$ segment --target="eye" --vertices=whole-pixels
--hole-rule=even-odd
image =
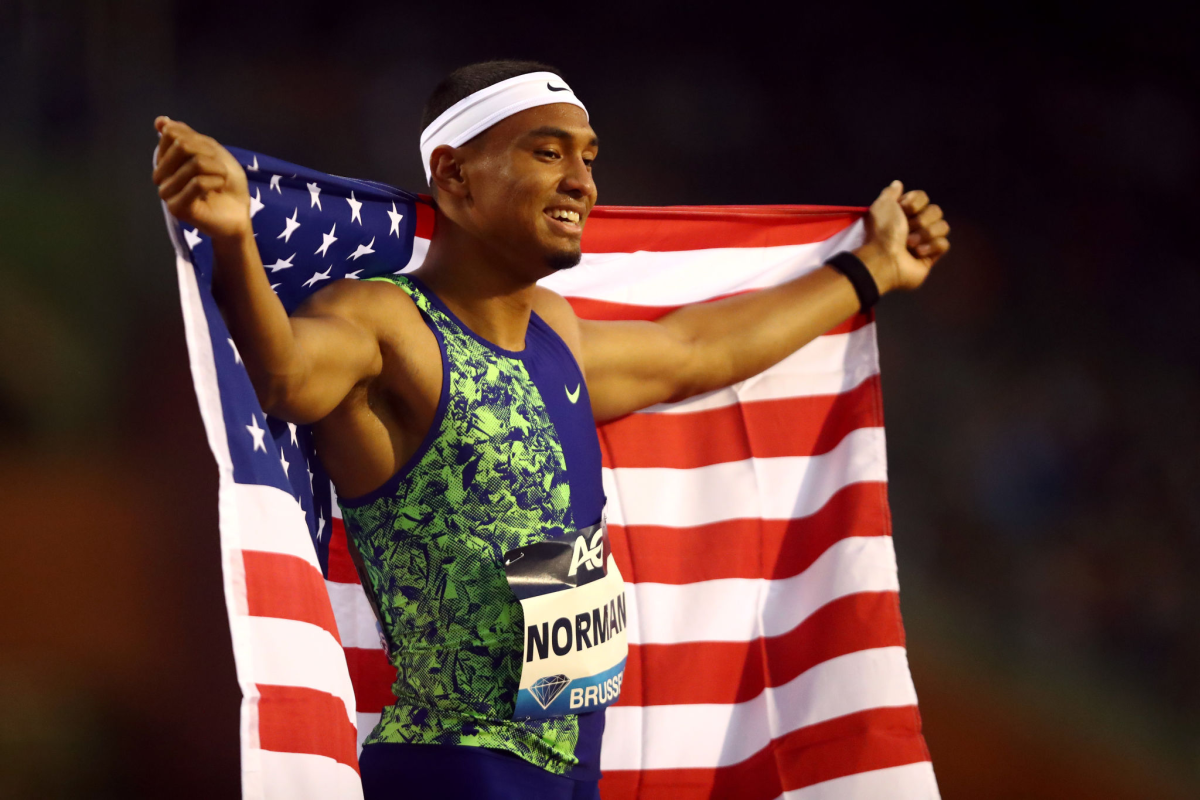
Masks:
[[[557,158],[560,156],[556,151],[544,149],[536,151],[537,154],[543,156],[550,158]]]

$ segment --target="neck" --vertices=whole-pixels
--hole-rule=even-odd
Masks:
[[[510,267],[503,255],[463,229],[439,211],[434,234],[425,261],[413,274],[420,279],[477,335],[504,349],[518,351],[524,348],[536,283]]]

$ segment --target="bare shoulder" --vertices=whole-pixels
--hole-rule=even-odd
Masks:
[[[580,361],[580,331],[579,320],[569,302],[559,294],[540,285],[535,288],[533,309],[566,343],[575,355],[577,361]]]
[[[312,295],[293,312],[293,316],[336,317],[361,326],[375,332],[380,339],[395,336],[414,326],[425,327],[418,311],[409,294],[391,281],[340,279],[320,289]]]

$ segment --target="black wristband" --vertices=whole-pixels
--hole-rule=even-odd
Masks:
[[[860,302],[860,311],[865,312],[877,303],[880,298],[878,287],[872,275],[862,260],[849,251],[842,251],[829,258],[826,263],[850,281]]]

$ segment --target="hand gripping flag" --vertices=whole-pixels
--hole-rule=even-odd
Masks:
[[[609,710],[602,754],[603,798],[924,799],[938,797],[906,658],[886,492],[886,461],[874,317],[852,318],[762,374],[726,389],[629,415],[599,427],[613,552],[627,581],[629,655],[621,700]],[[332,486],[316,455],[310,430],[265,416],[211,294],[212,248],[206,237],[169,217],[194,385],[220,478],[218,503],[225,592],[242,701],[241,732],[244,798],[361,798],[356,750],[392,697],[393,672],[382,651],[373,613],[357,580]],[[769,287],[821,266],[828,257],[861,241],[861,209],[801,206],[596,208],[587,222],[582,264],[544,280],[589,319],[655,319],[679,306]],[[429,200],[382,184],[326,175],[249,151],[230,149],[248,171],[255,235],[270,281],[288,311],[330,282],[407,271],[421,264],[434,228]]]

